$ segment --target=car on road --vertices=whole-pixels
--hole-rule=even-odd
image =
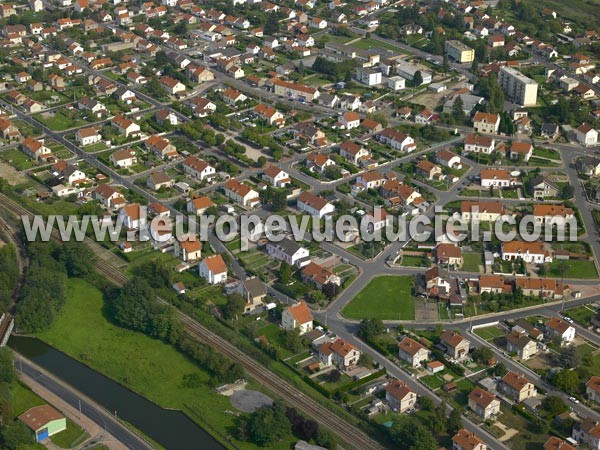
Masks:
[[[563,316],[564,320],[569,323],[572,324],[573,324],[574,320],[567,316]]]
[[[570,399],[569,400],[574,403],[577,404],[581,403],[580,402],[578,399],[572,396],[568,398]]]

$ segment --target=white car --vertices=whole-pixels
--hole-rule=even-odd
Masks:
[[[570,398],[569,396],[569,400],[574,403],[577,404],[581,403],[580,402],[577,398],[571,396]]]

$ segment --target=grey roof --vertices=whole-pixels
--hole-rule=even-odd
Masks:
[[[553,135],[559,132],[559,127],[557,124],[549,123],[543,123],[541,127],[541,132],[549,135]]]
[[[245,290],[250,296],[254,298],[264,296],[267,294],[267,289],[263,282],[259,278],[256,277],[247,279],[242,282]]]
[[[302,246],[296,242],[288,238],[285,238],[279,242],[270,243],[270,245],[276,246],[282,248],[285,253],[289,255],[293,255],[299,250],[303,247]]]

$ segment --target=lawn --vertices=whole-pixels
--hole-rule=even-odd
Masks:
[[[20,171],[28,169],[33,167],[34,163],[32,159],[27,156],[19,150],[15,148],[13,148],[0,152],[0,158],[4,161],[12,165],[16,169]]]
[[[595,265],[594,261],[587,260],[568,260],[566,262],[568,267],[564,274],[564,278],[578,278],[583,279],[598,278],[598,274]],[[555,277],[559,277],[562,275],[558,269],[560,261],[555,259],[553,262],[549,264],[549,275]]]
[[[474,333],[487,341],[491,341],[494,339],[505,335],[505,332],[495,326],[486,327],[474,329]]]
[[[228,397],[218,395],[209,385],[210,375],[169,345],[142,334],[121,328],[109,322],[104,315],[105,304],[101,292],[93,286],[81,279],[70,279],[67,288],[67,301],[62,310],[57,316],[50,329],[38,334],[39,338],[69,355],[164,407],[185,410],[193,420],[208,424],[221,435],[221,441],[235,426],[236,422],[235,415],[226,412],[232,408]],[[189,389],[182,386],[182,377],[187,374],[197,374],[204,384],[194,389]],[[257,449],[254,445],[232,439],[236,447],[243,449]]]
[[[403,256],[402,259],[401,265],[407,267],[428,267],[430,266],[430,262],[422,257],[416,256]]]
[[[464,262],[461,270],[467,272],[480,272],[479,266],[483,264],[482,257],[480,253],[464,253],[463,258]]]
[[[342,311],[343,315],[352,319],[361,319],[366,317],[387,320],[414,320],[414,300],[412,293],[413,278],[409,276],[380,276],[372,280],[363,289]]]
[[[368,50],[374,48],[386,49],[389,50],[404,54],[407,54],[408,52],[394,45],[376,39],[370,38],[364,38],[353,43],[349,45],[351,46],[360,49]]]
[[[574,308],[567,311],[568,316],[582,325],[586,327],[590,325],[590,320],[596,315],[595,311],[592,307],[584,305],[580,307]]]
[[[62,131],[87,124],[87,122],[76,115],[77,114],[68,115],[61,111],[55,110],[53,116],[52,113],[39,113],[34,116],[34,118],[54,131]]]
[[[557,160],[561,160],[560,152],[557,151],[552,149],[546,148],[535,148],[532,155],[540,157]]]
[[[67,429],[51,437],[52,442],[56,445],[61,448],[68,449],[76,447],[86,440],[90,436],[81,427],[73,422],[69,419],[67,419]]]

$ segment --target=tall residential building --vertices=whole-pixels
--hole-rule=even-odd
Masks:
[[[538,83],[524,75],[520,72],[513,68],[507,67],[502,67],[499,72],[498,81],[503,91],[508,99],[523,106],[536,106]]]
[[[445,42],[445,52],[447,53],[448,57],[459,63],[469,63],[473,62],[475,54],[474,50],[463,43],[457,40],[449,40]]]

